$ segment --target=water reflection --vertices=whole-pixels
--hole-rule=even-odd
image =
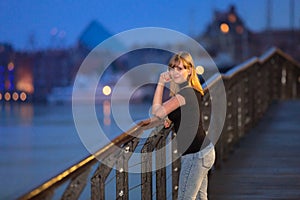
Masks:
[[[111,105],[110,101],[106,100],[103,103],[103,124],[106,126],[110,126],[111,124],[111,117],[110,119],[111,111]]]
[[[34,107],[32,104],[28,103],[16,103],[6,102],[1,104],[0,103],[1,119],[1,120],[6,122],[9,123],[16,120],[22,124],[31,125],[33,120],[34,114]]]
[[[34,114],[34,108],[32,104],[23,104],[23,105],[19,107],[19,111],[18,111],[20,115],[21,121],[24,123],[28,124],[32,124],[32,122]]]

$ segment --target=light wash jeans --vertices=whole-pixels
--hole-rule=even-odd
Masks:
[[[212,167],[214,163],[215,159],[215,152],[213,144],[211,144],[205,148],[197,153],[189,154],[182,156],[181,161],[181,169],[179,181],[178,196],[178,200],[206,200],[208,199],[207,195],[208,177],[208,172]]]

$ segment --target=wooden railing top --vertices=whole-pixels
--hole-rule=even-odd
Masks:
[[[225,79],[229,79],[236,75],[237,74],[247,69],[259,61],[257,57],[254,57],[240,64],[229,70],[221,76]]]
[[[300,63],[293,58],[289,55],[285,53],[281,50],[275,47],[273,47],[267,51],[262,55],[259,57],[259,61],[262,63],[271,58],[274,54],[278,54],[283,57],[288,61],[292,63],[294,65],[300,68]]]
[[[268,60],[273,56],[276,54],[278,54],[283,57],[288,61],[292,63],[296,66],[300,68],[300,64],[294,59],[290,56],[279,49],[275,47],[274,47],[270,49],[260,57],[255,57],[251,58],[244,62],[232,68],[222,75],[223,79],[229,79],[236,75],[237,74],[246,70],[250,67],[257,62],[261,64],[262,63],[266,62]]]

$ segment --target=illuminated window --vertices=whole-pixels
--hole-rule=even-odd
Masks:
[[[221,32],[226,33],[230,32],[229,31],[229,27],[228,24],[224,23],[223,22],[220,26],[220,28]]]
[[[236,28],[236,32],[240,34],[242,34],[244,32],[244,28],[241,26],[237,26]]]
[[[13,71],[14,69],[14,64],[15,63],[11,62],[8,64],[8,69],[9,71]]]
[[[5,89],[5,76],[4,75],[5,71],[5,67],[0,65],[0,91],[6,90]]]
[[[231,23],[235,23],[236,21],[236,16],[234,14],[230,14],[228,15],[228,19]]]

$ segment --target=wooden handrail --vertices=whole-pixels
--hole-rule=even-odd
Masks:
[[[56,187],[60,185],[67,179],[72,178],[86,170],[99,160],[96,159],[103,159],[109,155],[114,150],[114,146],[120,146],[125,143],[129,142],[133,137],[138,137],[137,130],[142,129],[147,129],[152,128],[162,123],[155,118],[151,118],[144,120],[140,121],[139,123],[127,131],[120,135],[114,139],[109,143],[99,150],[93,155],[90,155],[85,158],[77,163],[71,166],[64,171],[44,183],[18,199],[32,199],[39,195],[46,189],[50,190],[52,187]]]

